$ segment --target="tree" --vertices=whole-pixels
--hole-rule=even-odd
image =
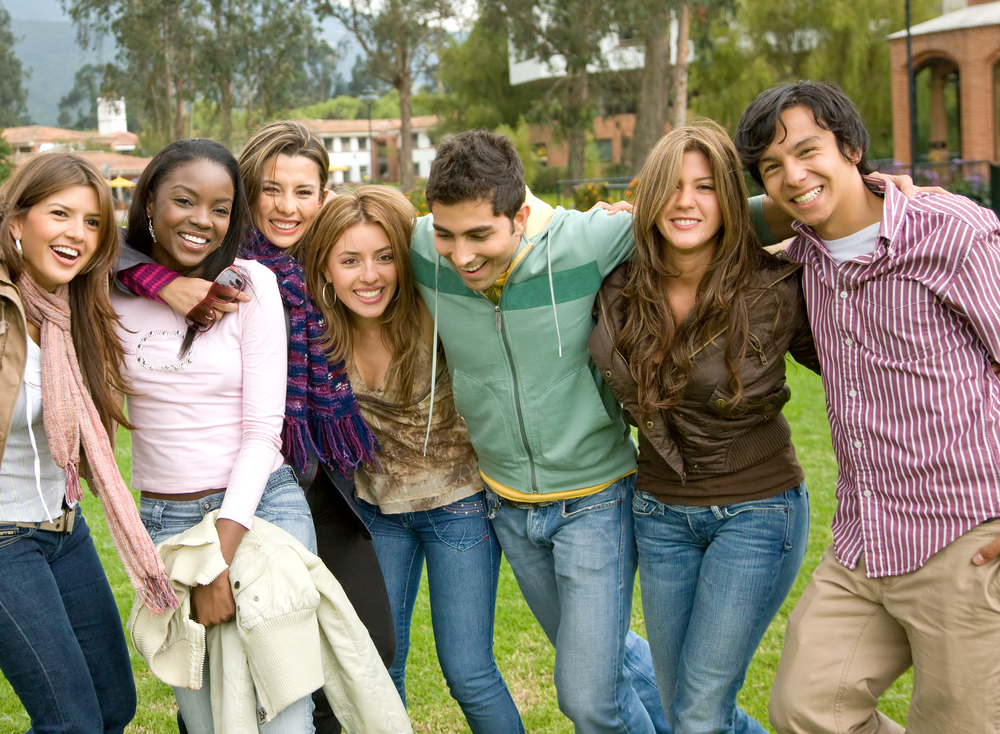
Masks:
[[[504,20],[513,46],[522,55],[548,61],[559,54],[565,59],[566,76],[553,84],[549,94],[559,94],[559,99],[553,111],[569,141],[569,174],[571,178],[583,178],[585,164],[586,132],[591,127],[596,111],[593,102],[589,66],[603,64],[601,43],[614,29],[616,3],[606,0],[483,0],[492,18]]]
[[[494,129],[501,125],[514,129],[518,127],[520,119],[528,114],[537,95],[537,90],[525,85],[512,86],[509,82],[508,63],[508,39],[505,26],[491,22],[486,16],[481,16],[463,42],[459,43],[452,39],[441,49],[438,79],[442,82],[445,92],[427,99],[439,119],[438,130],[445,131],[478,128]]]
[[[97,98],[102,95],[105,67],[97,64],[87,64],[76,71],[73,88],[59,100],[58,107],[59,111],[58,125],[63,128],[82,130],[94,129],[98,127]]]
[[[317,0],[317,11],[321,19],[330,16],[336,18],[359,42],[367,58],[367,69],[371,75],[389,84],[398,91],[400,104],[400,134],[399,159],[401,186],[404,191],[412,188],[414,180],[412,157],[412,99],[414,82],[420,72],[426,69],[443,31],[441,25],[444,19],[454,16],[449,0],[383,0],[376,4],[364,0]]]
[[[13,171],[14,166],[13,159],[14,155],[13,150],[10,145],[2,135],[0,135],[0,182],[2,182],[10,176]]]
[[[299,0],[67,0],[67,7],[77,26],[81,43],[88,46],[94,30],[110,32],[116,40],[119,51],[116,65],[105,76],[105,85],[124,97],[141,119],[144,147],[153,151],[192,132],[191,110],[202,101],[210,102],[218,128],[217,137],[222,144],[232,146],[234,110],[243,108],[248,129],[268,120],[284,108],[328,97],[336,83],[334,50],[319,38],[319,30]]]
[[[746,107],[758,93],[779,82],[818,79],[837,82],[858,107],[872,136],[873,157],[891,152],[890,60],[885,36],[904,27],[904,4],[893,0],[871,0],[862,4],[851,0],[775,0],[765,3],[752,0],[736,0],[732,5],[704,18],[697,15],[691,31],[696,40],[697,58],[692,66],[691,101],[696,113],[711,117],[732,130]],[[914,23],[933,17],[937,10],[936,0],[913,0]]]
[[[9,127],[27,124],[27,114],[26,110],[27,92],[23,87],[24,71],[21,62],[15,54],[13,48],[16,39],[11,29],[10,16],[4,7],[0,4],[0,127]]]

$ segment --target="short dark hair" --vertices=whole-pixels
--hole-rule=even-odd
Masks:
[[[426,199],[429,209],[436,203],[452,205],[468,201],[483,201],[492,203],[494,217],[504,215],[512,221],[525,200],[525,183],[522,163],[513,144],[507,136],[485,130],[471,130],[447,137],[441,142],[432,165],[426,187]]]
[[[759,165],[760,159],[776,137],[779,124],[784,129],[780,115],[787,109],[799,106],[809,109],[818,125],[834,134],[841,153],[849,160],[860,153],[857,167],[863,175],[872,171],[867,159],[870,137],[858,109],[836,83],[806,81],[780,84],[762,93],[748,106],[738,125],[734,141],[743,165],[757,184],[763,186]]]

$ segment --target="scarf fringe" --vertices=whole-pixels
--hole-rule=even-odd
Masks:
[[[64,469],[66,477],[66,497],[69,504],[81,501],[83,496],[79,473],[79,463],[71,461],[65,465]]]

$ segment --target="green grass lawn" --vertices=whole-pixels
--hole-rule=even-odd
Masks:
[[[799,458],[804,467],[812,501],[810,542],[804,565],[790,596],[769,629],[753,661],[739,702],[757,720],[767,722],[767,697],[780,654],[787,616],[831,539],[830,523],[835,505],[836,466],[833,458],[820,378],[793,363],[788,374],[794,397],[786,408]],[[552,680],[554,653],[522,599],[509,567],[503,562],[497,607],[495,651],[498,663],[524,719],[526,730],[534,734],[571,734],[573,726],[558,711]],[[416,732],[452,733],[469,732],[458,707],[449,696],[435,656],[425,579],[414,616],[407,682],[409,710]],[[135,734],[176,732],[173,697],[169,689],[150,675],[143,661],[133,653],[132,658],[139,698],[137,716],[127,731]],[[112,547],[96,500],[88,495],[83,506],[112,584],[124,623],[134,596]],[[6,682],[0,677],[0,734],[26,731],[30,723]],[[913,681],[908,673],[882,698],[880,709],[902,724],[907,713]],[[128,435],[122,432],[117,455],[125,477],[129,480]],[[645,635],[638,582],[632,628]]]

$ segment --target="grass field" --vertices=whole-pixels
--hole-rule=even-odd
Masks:
[[[788,600],[768,631],[750,669],[739,703],[748,713],[763,723],[767,721],[767,699],[781,650],[787,615],[805,586],[812,571],[831,539],[830,522],[835,505],[836,466],[833,459],[820,378],[792,363],[788,374],[794,397],[786,409],[798,455],[806,473],[812,503],[810,541],[804,565]],[[552,680],[554,652],[528,610],[505,561],[502,568],[496,618],[495,654],[522,715],[527,732],[542,734],[571,734],[573,726],[558,711]],[[448,694],[435,656],[425,581],[413,620],[407,682],[410,714],[417,732],[456,734],[469,731],[459,709]],[[139,698],[138,714],[127,731],[134,733],[165,734],[176,731],[173,698],[169,689],[150,675],[141,659],[133,653],[132,658]],[[93,531],[124,620],[131,606],[133,594],[112,548],[95,498],[87,497],[84,510]],[[27,731],[30,722],[5,680],[0,679],[0,734]],[[912,683],[909,673],[883,697],[880,709],[902,724],[907,714]],[[127,480],[130,473],[127,433],[119,440],[119,463]],[[645,632],[637,582],[632,628],[644,636]]]

